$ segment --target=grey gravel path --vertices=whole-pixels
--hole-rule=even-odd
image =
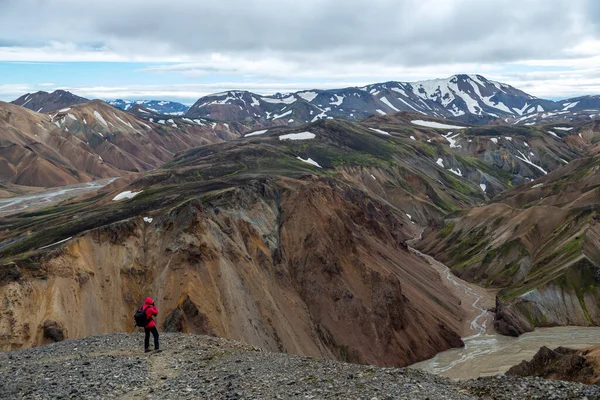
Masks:
[[[162,352],[145,354],[142,350],[143,334],[114,334],[67,341],[30,349],[0,354],[0,399],[115,399],[366,399],[370,400],[399,399],[429,400],[458,399],[600,399],[600,387],[531,378],[495,377],[457,382],[415,370],[399,368],[381,368],[272,353],[233,341],[203,336],[179,334],[161,334]]]

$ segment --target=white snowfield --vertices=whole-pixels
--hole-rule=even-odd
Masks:
[[[515,155],[516,158],[521,160],[530,165],[540,170],[542,173],[547,174],[549,173],[546,171],[541,167],[535,164],[524,154],[520,151],[518,151],[521,155],[522,157],[517,156]],[[533,153],[530,154],[533,155]]]
[[[154,218],[148,217],[143,217],[143,221],[147,223],[152,223],[153,219]]]
[[[419,120],[412,120],[411,123],[416,125],[421,126],[439,129],[466,129],[466,127],[462,126],[458,126],[439,123],[438,122]]]
[[[449,168],[450,171],[455,174],[455,175],[460,176],[462,177],[462,173],[461,173],[460,169],[456,168],[458,169]]]
[[[308,91],[306,92],[301,92],[297,93],[298,96],[304,100],[308,102],[310,102],[316,98],[318,94],[318,93],[312,91]]]
[[[443,168],[444,168],[443,158],[442,160],[442,158],[438,158],[436,162],[437,164]]]
[[[138,194],[142,192],[144,190],[142,190],[138,192],[126,191],[119,194],[112,199],[114,201],[118,201],[124,199],[130,199],[134,197]]]
[[[101,123],[107,127],[109,126],[103,117],[98,111],[94,111],[94,115]]]
[[[373,128],[368,128],[371,130],[378,133],[385,135],[391,136],[390,133],[387,132],[379,129]]]
[[[298,156],[297,159],[301,161],[315,166],[319,168],[322,168],[318,163],[310,158],[306,159],[304,159]]]
[[[548,133],[555,137],[559,139],[561,139],[559,135],[552,131],[548,131]]]
[[[478,186],[480,186],[481,190],[485,192],[487,187],[485,184],[482,183]]]
[[[263,134],[267,132],[268,131],[266,128],[265,130],[253,131],[255,132],[248,133],[243,136],[245,137],[249,137]]]
[[[554,129],[564,131],[569,131],[575,128],[571,127],[554,127]]]
[[[391,103],[386,97],[383,97],[379,99],[382,102],[396,112],[401,111],[393,105]]]
[[[275,98],[265,97],[261,97],[261,100],[272,104],[277,104],[281,103],[286,104],[291,104],[295,102],[296,100],[297,99],[292,96],[287,97],[279,99]]]
[[[302,132],[294,133],[280,136],[279,137],[280,140],[304,140],[313,139],[317,136],[315,134],[307,131]]]

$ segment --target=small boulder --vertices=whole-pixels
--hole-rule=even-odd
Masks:
[[[52,320],[46,320],[42,325],[44,337],[45,338],[55,342],[63,341],[65,338],[64,330],[56,321]]]

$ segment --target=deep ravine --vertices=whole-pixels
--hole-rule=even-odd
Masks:
[[[409,246],[410,250],[424,258],[437,270],[447,283],[447,287],[463,301],[466,318],[465,327],[462,333],[465,346],[439,353],[433,358],[411,365],[410,368],[420,369],[435,374],[457,379],[468,379],[505,373],[511,366],[532,358],[542,345],[551,348],[562,346],[578,349],[600,344],[600,327],[569,327],[539,328],[534,331],[516,338],[499,335],[493,329],[493,313],[487,311],[494,306],[495,292],[466,282],[452,274],[449,267]],[[414,243],[418,238],[408,242]]]

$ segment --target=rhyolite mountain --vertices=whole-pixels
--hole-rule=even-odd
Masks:
[[[573,325],[588,326],[600,326],[600,229],[598,209],[600,201],[600,157],[596,147],[591,147],[590,153],[569,163],[530,183],[513,188],[503,193],[488,204],[448,214],[444,222],[426,230],[423,241],[418,244],[420,250],[434,256],[448,265],[457,276],[483,286],[500,289],[497,302],[495,327],[499,332],[515,336],[539,326]]]
[[[420,144],[410,139],[380,134],[360,125],[337,121],[320,121],[300,129],[276,128],[255,136],[198,147],[179,154],[175,159],[117,191],[109,189],[93,198],[68,201],[49,209],[7,217],[0,221],[0,299],[5,306],[0,312],[0,349],[14,349],[47,342],[43,326],[55,326],[69,338],[133,329],[131,315],[147,292],[153,294],[162,310],[158,319],[161,330],[201,333],[234,338],[271,350],[384,365],[405,365],[432,356],[442,349],[460,346],[464,315],[460,300],[447,290],[437,271],[407,248],[406,241],[418,237],[420,230],[413,220],[426,221],[444,214],[443,207],[465,207],[484,200],[484,194],[478,186],[441,168],[428,154],[415,150]],[[117,200],[124,189],[137,194],[131,199]]]
[[[43,91],[39,91],[35,93],[28,93],[11,102],[16,105],[21,106],[40,113],[46,113],[59,110],[68,107],[78,104],[84,103],[90,101],[87,99],[73,94],[73,93],[63,90],[56,90],[50,93]]]
[[[157,119],[155,123],[139,119],[130,114],[115,108],[99,100],[95,100],[59,110],[49,114],[37,113],[9,103],[0,102],[0,184],[10,184],[47,187],[61,186],[121,175],[128,172],[140,172],[155,168],[172,159],[176,153],[192,147],[239,137],[240,133],[235,131],[236,125],[217,123],[212,124],[180,120],[176,123],[170,119]]]
[[[118,99],[109,101],[108,104],[128,112],[134,105],[138,105],[157,114],[170,115],[176,115],[180,116],[185,114],[189,109],[190,107],[178,102],[158,100],[127,100]]]
[[[448,78],[415,82],[389,82],[349,88],[325,90],[306,90],[288,94],[278,94],[271,96],[262,96],[246,91],[233,90],[202,97],[190,108],[186,115],[192,118],[204,117],[225,121],[259,120],[264,124],[284,121],[293,126],[322,119],[332,118],[357,121],[372,115],[385,115],[400,111],[418,112],[424,115],[447,118],[471,124],[486,124],[496,119],[511,124],[523,117],[523,123],[532,122],[525,117],[539,115],[540,121],[549,116],[544,114],[566,111],[560,114],[564,120],[574,112],[591,109],[600,110],[600,98],[590,97],[583,100],[574,99],[557,102],[537,98],[506,84],[489,80],[480,75],[455,75]]]
[[[495,191],[508,186],[513,174],[471,156],[461,155],[459,144],[448,140],[448,132],[384,117],[384,121],[368,120],[361,124],[332,120],[319,121],[300,128],[278,127],[251,132],[241,139],[201,146],[180,153],[172,160],[119,190],[108,187],[96,197],[70,200],[50,208],[4,217],[0,223],[0,301],[7,306],[0,313],[0,349],[14,349],[48,342],[43,326],[57,327],[69,338],[133,329],[131,315],[146,293],[152,293],[162,306],[158,325],[164,330],[211,334],[240,340],[272,350],[384,365],[404,365],[433,356],[436,352],[459,345],[465,323],[464,304],[450,293],[433,267],[409,250],[406,242],[419,236],[420,227],[436,223],[450,212],[473,207],[486,201],[487,191],[480,183],[483,176]],[[482,153],[510,155],[510,140],[499,150],[489,136],[469,136],[468,129],[460,129],[458,143],[477,143]],[[544,138],[560,143],[555,137],[526,126],[514,142],[540,143],[551,151]],[[132,199],[117,196],[127,190]],[[411,121],[414,115],[398,114]]]

